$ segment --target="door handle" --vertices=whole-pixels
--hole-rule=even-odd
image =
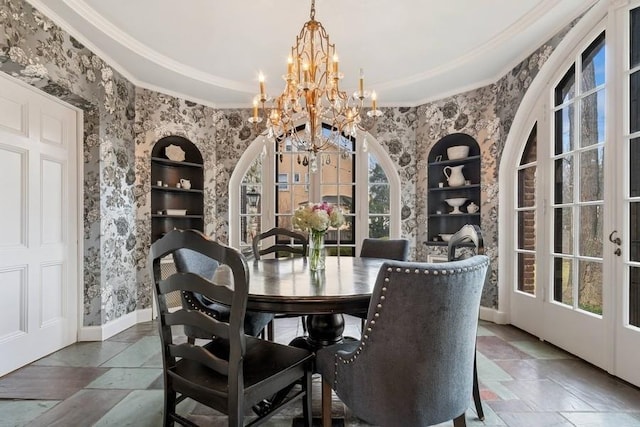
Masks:
[[[613,243],[619,246],[620,246],[622,242],[620,238],[618,237],[613,237],[616,233],[617,235],[617,230],[613,230],[609,236],[609,240]]]

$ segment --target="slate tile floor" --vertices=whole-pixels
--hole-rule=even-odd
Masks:
[[[77,343],[12,373],[0,378],[0,426],[161,426],[162,398],[161,357],[156,323],[148,322],[134,326],[104,342]],[[467,426],[511,426],[515,427],[542,426],[640,427],[640,389],[629,385],[582,361],[513,327],[481,322],[478,334],[478,366],[486,419],[482,423],[477,418],[470,398]],[[205,426],[225,426],[226,418],[203,406],[185,401],[180,405],[193,421]],[[286,343],[301,333],[299,321],[294,318],[278,320],[276,324],[277,341]],[[334,395],[333,412],[335,417],[344,418],[346,427],[363,427],[369,425],[358,420]],[[294,418],[300,414],[299,405],[295,403],[266,424],[272,427],[291,426]],[[314,377],[314,413],[320,414],[320,377]],[[359,336],[359,319],[347,318],[346,335]],[[450,421],[441,426],[452,426]]]

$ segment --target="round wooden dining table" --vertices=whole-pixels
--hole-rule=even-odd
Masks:
[[[307,328],[309,336],[296,339],[291,345],[307,347],[312,350],[336,343],[341,342],[344,329],[343,313],[366,313],[380,266],[385,260],[376,258],[340,257],[328,256],[324,270],[310,271],[308,258],[264,259],[249,261],[250,287],[247,306],[247,310],[291,314],[307,315]]]

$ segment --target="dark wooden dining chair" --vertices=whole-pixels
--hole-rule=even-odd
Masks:
[[[173,253],[174,264],[177,272],[197,274],[207,279],[212,279],[219,265],[217,261],[201,253],[185,248],[181,248]],[[181,294],[182,305],[192,310],[198,310],[218,320],[228,321],[230,314],[230,309],[229,307],[208,299],[204,295],[194,292],[183,291]],[[249,335],[258,336],[273,319],[274,315],[271,313],[266,313],[247,311],[245,316],[244,327],[244,332]],[[191,326],[185,326],[185,333],[192,344],[196,338],[208,338],[200,333],[197,329]]]
[[[454,426],[466,426],[465,414],[471,394],[475,339],[481,295],[488,263],[487,256],[479,255],[465,260],[443,263],[431,263],[388,261],[381,266],[373,291],[367,318],[367,327],[359,341],[348,341],[318,350],[316,354],[316,370],[323,376],[322,407],[323,417],[329,417],[331,410],[331,388],[357,417],[371,424],[383,426],[428,426],[454,419]]]
[[[279,227],[275,227],[255,236],[252,242],[253,255],[256,260],[260,260],[262,256],[273,253],[276,257],[280,258],[284,256],[301,256],[306,257],[308,249],[308,237],[304,234],[284,228]],[[288,314],[275,314],[273,319],[296,317],[300,317],[303,331],[306,336],[307,331],[306,326],[306,321],[304,316]],[[271,341],[275,339],[274,321],[272,319],[267,326],[267,339]],[[261,246],[262,242],[273,237],[275,239],[273,245],[265,247]]]
[[[365,238],[362,243],[360,257],[377,258],[402,261],[406,261],[408,259],[409,249],[409,241],[406,239],[383,239]]]
[[[474,255],[485,255],[482,233],[480,227],[474,224],[466,224],[459,230],[452,235],[448,243],[448,261],[458,260],[468,258]],[[477,369],[477,357],[474,355],[473,370],[473,390],[472,390],[474,402],[478,416],[482,422],[485,418],[480,394]],[[484,281],[489,277],[488,272]]]
[[[163,362],[164,397],[164,425],[169,426],[176,422],[183,425],[196,425],[175,411],[177,403],[188,398],[226,414],[229,426],[243,426],[245,414],[256,404],[293,384],[301,383],[301,388],[291,391],[285,400],[248,425],[256,425],[266,420],[285,404],[302,397],[305,426],[311,426],[311,374],[313,355],[306,350],[283,345],[248,336],[243,332],[249,286],[249,274],[245,258],[235,249],[217,243],[195,230],[174,230],[152,244],[149,261],[153,271],[154,289],[158,310]],[[217,261],[227,274],[218,276],[211,280],[190,272],[173,274],[165,279],[161,278],[160,263],[161,259],[185,248],[199,253]],[[213,301],[230,307],[229,320],[216,319],[202,312],[185,307],[174,312],[170,311],[166,301],[166,294],[177,291],[198,293]],[[194,327],[210,338],[201,345],[188,343],[178,333],[180,325]]]
[[[258,260],[263,256],[269,254],[274,253],[276,257],[289,256],[307,256],[308,237],[304,234],[284,228],[279,227],[275,227],[255,236],[252,242],[253,256]],[[266,247],[261,247],[262,241],[272,237],[275,238],[274,244]]]
[[[362,243],[360,257],[371,258],[376,258],[401,261],[408,261],[409,245],[409,241],[406,239],[391,239],[369,238],[365,238]],[[360,313],[352,313],[352,315],[361,319],[361,330],[364,330],[366,317],[367,313],[364,312]]]

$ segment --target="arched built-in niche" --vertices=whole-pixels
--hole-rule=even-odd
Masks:
[[[151,167],[151,186],[152,242],[173,229],[194,229],[203,231],[204,221],[204,189],[203,157],[197,147],[188,139],[173,135],[160,139],[154,146],[152,150]]]
[[[427,201],[428,223],[428,245],[447,245],[441,235],[454,233],[466,224],[473,224],[480,225],[480,219],[481,193],[480,189],[481,163],[480,148],[475,139],[467,134],[455,133],[444,137],[437,142],[430,151],[428,158],[428,196]],[[455,208],[447,203],[447,199],[465,199],[464,203]],[[468,153],[459,153],[467,149],[454,147],[468,147]],[[454,151],[458,151],[458,155],[454,157]],[[448,180],[445,171],[451,176]]]

